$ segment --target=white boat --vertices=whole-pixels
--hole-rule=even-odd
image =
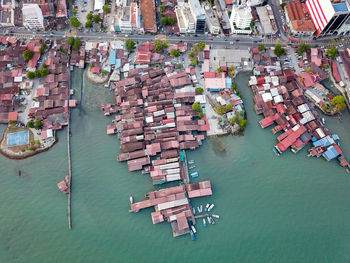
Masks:
[[[188,164],[194,164],[194,160],[190,160],[189,159]]]
[[[207,225],[205,218],[203,218],[203,226],[206,227]]]
[[[131,205],[133,202],[133,196],[129,196],[131,197],[129,198]]]
[[[189,166],[189,169],[193,169],[197,167],[194,165],[191,166]]]
[[[196,211],[194,206],[192,209],[193,211],[193,215],[195,215]]]
[[[323,124],[325,124],[325,118],[321,117],[323,118],[321,119]]]
[[[209,207],[209,203],[207,203],[205,209],[205,211],[207,211]]]
[[[219,219],[221,217],[219,215],[213,214],[212,213],[212,217]]]
[[[193,226],[195,225],[191,225],[191,228],[194,234],[196,234],[196,232],[197,232],[195,227]]]
[[[209,212],[213,209],[215,205],[213,204],[212,203],[208,209],[208,213]]]
[[[204,211],[203,210],[203,206],[201,204],[200,206],[200,212]]]
[[[200,208],[201,207],[197,207],[198,212],[201,213]]]
[[[209,216],[207,216],[208,225],[209,224],[211,224],[211,221]]]

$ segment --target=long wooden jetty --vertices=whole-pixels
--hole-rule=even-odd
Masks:
[[[184,159],[183,163],[184,179],[184,183],[187,184],[190,182],[189,173],[188,171],[187,158],[185,150],[181,151],[183,152]]]
[[[206,217],[210,215],[206,213],[207,214],[195,215],[194,218],[196,219]]]
[[[68,110],[68,114],[67,118],[68,118],[67,137],[67,148],[68,166],[68,170],[69,168],[68,175],[68,183],[69,187],[68,198],[68,209],[67,213],[68,219],[68,226],[70,230],[71,228],[71,189],[72,178],[71,165],[71,161],[70,142],[70,110]]]

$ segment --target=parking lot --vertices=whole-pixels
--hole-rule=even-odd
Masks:
[[[78,12],[77,12],[76,16],[83,26],[85,26],[86,20],[87,22],[86,16],[89,12],[93,12],[94,6],[94,1],[88,0],[75,0],[73,6]]]

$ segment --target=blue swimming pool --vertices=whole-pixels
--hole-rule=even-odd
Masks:
[[[9,133],[7,136],[7,145],[9,146],[13,146],[24,145],[29,143],[29,131],[20,131],[22,132]]]

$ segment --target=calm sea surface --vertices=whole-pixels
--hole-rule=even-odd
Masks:
[[[111,94],[105,87],[93,85],[82,79],[82,71],[76,70],[72,80],[80,106],[72,113],[72,164],[73,168],[72,201],[72,231],[67,230],[67,197],[59,192],[56,185],[67,172],[67,159],[66,130],[58,132],[59,142],[49,151],[22,161],[13,161],[0,156],[0,263],[101,262],[287,262],[350,262],[350,176],[335,162],[328,163],[322,159],[306,158],[306,148],[296,155],[288,151],[278,158],[271,152],[277,138],[268,130],[262,130],[258,124],[260,117],[253,110],[252,95],[247,85],[249,74],[241,73],[235,81],[244,98],[249,120],[245,134],[241,137],[231,136],[207,140],[198,150],[188,153],[190,159],[195,159],[200,177],[196,181],[211,179],[214,193],[213,197],[194,200],[195,205],[212,202],[216,205],[213,211],[221,216],[214,226],[210,225],[205,229],[200,223],[197,228],[197,239],[194,243],[189,236],[173,238],[170,225],[166,223],[153,226],[150,215],[152,208],[136,214],[129,213],[129,195],[133,195],[136,201],[143,200],[146,193],[154,189],[148,176],[138,172],[128,173],[126,164],[116,162],[116,156],[119,151],[119,142],[115,136],[106,136],[106,126],[113,117],[107,118],[100,109],[100,104],[112,100]],[[350,160],[350,115],[345,113],[341,124],[338,119],[325,118],[327,126],[341,137],[341,148]],[[22,177],[17,177],[18,170],[22,170]],[[79,87],[84,82],[82,95]],[[1,133],[6,128],[2,124]]]

